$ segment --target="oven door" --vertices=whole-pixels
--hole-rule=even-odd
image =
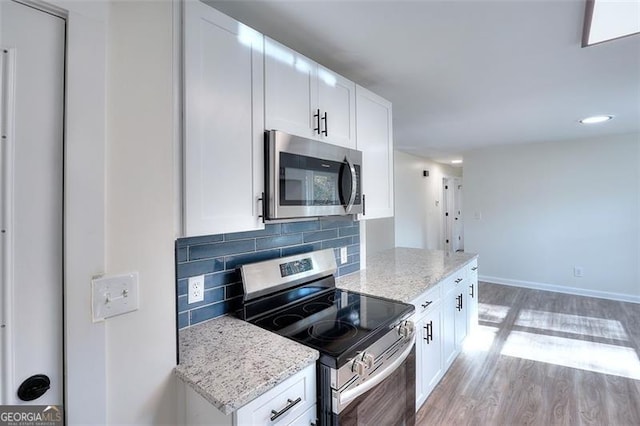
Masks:
[[[268,219],[280,219],[353,214],[362,213],[360,188],[361,164],[362,154],[358,151],[290,135],[277,131],[268,132],[266,144],[267,155],[266,174],[267,184]]]
[[[321,425],[344,426],[367,425],[415,425],[415,345],[413,341],[393,363],[378,373],[376,377],[353,389],[343,392],[327,389],[328,382],[323,375],[323,366],[319,367],[320,389],[320,399],[319,416]],[[332,398],[328,398],[328,391],[333,393]]]

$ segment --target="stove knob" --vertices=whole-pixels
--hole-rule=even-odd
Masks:
[[[411,321],[405,321],[398,326],[398,331],[399,335],[403,338],[410,338],[414,333],[415,327],[413,322]]]
[[[352,365],[352,372],[354,372],[362,377],[365,373],[366,365],[362,360],[354,360],[354,361]]]
[[[372,369],[374,365],[375,360],[375,356],[373,354],[367,353],[365,355],[364,353],[362,360],[365,364],[368,369]]]

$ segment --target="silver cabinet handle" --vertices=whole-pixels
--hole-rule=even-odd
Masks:
[[[460,283],[463,279],[461,278],[459,278],[455,280],[456,283]]]
[[[271,410],[272,415],[270,418],[271,421],[275,421],[277,419],[289,410],[302,401],[300,396],[295,400],[287,399],[287,405],[283,409],[279,411]]]
[[[431,304],[434,302],[430,301],[426,301],[425,303],[421,304],[422,308],[426,308]]]
[[[477,267],[472,267],[471,270],[473,271],[475,271],[479,268]]]

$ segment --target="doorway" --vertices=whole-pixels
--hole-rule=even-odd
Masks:
[[[464,232],[462,212],[463,210],[463,190],[462,179],[458,177],[443,177],[442,189],[443,193],[443,242],[444,250],[453,252],[464,251]]]
[[[65,44],[66,21],[59,16],[15,1],[0,1],[0,128],[2,135],[0,162],[1,229],[0,252],[0,289],[3,295],[0,310],[0,367],[2,379],[0,383],[0,404],[63,405],[63,191]]]

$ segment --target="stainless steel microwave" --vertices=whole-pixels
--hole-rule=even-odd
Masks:
[[[288,134],[274,129],[265,133],[265,175],[266,219],[271,220],[364,213],[364,197],[361,193],[362,152]]]

